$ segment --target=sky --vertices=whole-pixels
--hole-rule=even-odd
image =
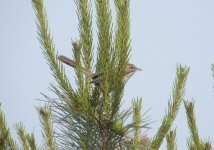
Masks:
[[[214,60],[214,0],[131,0],[131,45],[132,49],[130,62],[143,69],[143,71],[137,73],[130,79],[125,88],[125,94],[122,108],[128,108],[131,104],[132,99],[138,97],[143,97],[143,104],[142,113],[150,109],[148,116],[153,123],[149,125],[152,127],[148,132],[149,137],[153,137],[161,123],[163,117],[167,109],[168,101],[172,92],[173,83],[177,64],[190,67],[190,71],[187,81],[185,99],[190,101],[195,100],[195,108],[196,120],[200,137],[203,139],[210,139],[214,142],[214,132],[213,128],[214,122],[214,88],[214,81],[210,67]],[[41,143],[41,137],[39,119],[35,107],[44,105],[38,99],[44,99],[40,92],[44,93],[50,96],[54,96],[49,90],[49,83],[56,83],[44,58],[37,37],[37,31],[35,23],[35,15],[30,0],[1,0],[0,11],[0,72],[0,101],[8,123],[14,138],[18,137],[14,131],[14,123],[23,122],[28,132],[34,132],[37,139],[37,143]],[[71,47],[71,40],[78,39],[78,22],[76,14],[76,7],[73,0],[44,0],[46,10],[50,29],[58,53],[68,56],[72,56]],[[177,139],[178,149],[186,149],[186,139],[190,136],[187,124],[184,106],[182,103],[178,114],[171,128],[177,130]],[[74,73],[71,69],[66,67],[66,72],[74,85]],[[115,24],[115,12],[112,1],[110,0],[114,24]],[[93,25],[95,42],[97,40],[96,33],[96,25],[94,20]],[[93,19],[95,19],[95,10],[93,10]],[[165,144],[160,149],[165,149]]]

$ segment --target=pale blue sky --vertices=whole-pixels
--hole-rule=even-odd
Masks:
[[[191,68],[187,82],[186,95],[186,99],[195,99],[195,112],[200,136],[204,139],[209,138],[214,141],[214,132],[213,128],[214,122],[214,91],[212,87],[214,84],[214,79],[212,78],[210,66],[214,61],[214,0],[131,0],[131,22],[132,56],[130,61],[144,70],[135,74],[126,86],[125,90],[124,103],[123,108],[128,108],[133,97],[143,97],[143,112],[150,108],[149,114],[151,121],[157,121],[150,125],[153,129],[148,132],[151,138],[157,130],[166,111],[168,100],[170,96],[175,75],[176,64],[180,63]],[[24,123],[28,132],[35,131],[39,144],[41,138],[40,127],[35,107],[42,104],[35,99],[42,99],[41,92],[52,95],[48,89],[49,83],[55,83],[48,66],[42,54],[39,43],[36,37],[36,28],[34,20],[35,16],[30,0],[1,0],[0,11],[0,69],[0,101],[7,118],[8,124],[12,128],[14,124],[20,121]],[[73,0],[44,0],[51,33],[52,33],[56,48],[60,54],[71,55],[71,39],[77,39],[78,37],[76,10]],[[186,149],[186,139],[189,135],[183,103],[172,128],[177,128],[177,137],[178,149]],[[72,69],[66,69],[73,82],[74,82]],[[164,150],[166,148],[160,147]],[[95,30],[95,24],[93,24]]]

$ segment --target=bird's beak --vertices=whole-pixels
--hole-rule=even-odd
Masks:
[[[142,71],[142,69],[140,68],[136,68],[136,71]]]

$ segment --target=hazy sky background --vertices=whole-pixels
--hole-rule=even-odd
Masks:
[[[158,128],[165,113],[172,89],[177,63],[191,67],[187,82],[185,99],[195,99],[195,114],[200,136],[204,139],[210,138],[214,143],[214,132],[213,128],[214,124],[214,91],[212,87],[214,84],[210,67],[214,60],[214,0],[131,0],[131,22],[132,56],[130,62],[135,64],[144,70],[135,74],[126,86],[125,90],[124,103],[123,108],[129,107],[132,99],[135,97],[143,97],[143,108],[142,113],[151,108],[149,115],[151,121],[156,121],[151,125],[152,129],[148,133],[151,138],[154,135]],[[56,83],[51,75],[48,65],[43,57],[37,37],[37,32],[34,20],[35,16],[30,0],[1,0],[0,11],[0,90],[0,101],[10,127],[14,137],[14,123],[23,122],[28,132],[35,132],[37,138],[37,142],[41,143],[40,125],[35,107],[43,104],[35,99],[43,99],[41,92],[49,95],[53,95],[48,89],[49,83]],[[60,54],[71,56],[71,39],[78,39],[78,25],[74,0],[44,0],[46,10],[50,29],[56,48]],[[177,128],[177,137],[178,149],[186,149],[186,139],[189,135],[184,106],[182,104],[177,117],[171,129]],[[70,78],[75,84],[72,70],[66,67]],[[93,27],[95,30],[94,35],[96,40],[96,25],[94,22]],[[93,10],[94,14],[95,19],[95,10]],[[161,147],[163,150],[167,148]],[[112,14],[115,15],[115,10]]]

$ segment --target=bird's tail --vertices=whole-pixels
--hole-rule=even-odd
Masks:
[[[64,63],[74,68],[76,68],[76,65],[74,61],[65,56],[61,55],[59,57],[58,55],[58,60],[59,60]],[[93,73],[88,69],[81,67],[82,71],[86,76],[93,77],[94,75],[94,73]]]

